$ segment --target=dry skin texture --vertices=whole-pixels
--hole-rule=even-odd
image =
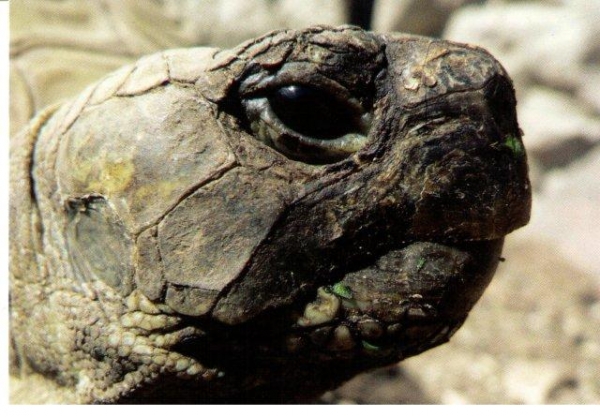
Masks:
[[[144,402],[292,402],[318,395],[364,370],[387,365],[445,342],[461,324],[491,279],[499,259],[504,236],[529,221],[530,197],[526,158],[516,119],[513,85],[500,64],[479,48],[405,35],[378,35],[348,27],[275,32],[227,52],[205,48],[172,50],[150,56],[105,78],[69,103],[46,110],[11,142],[11,368],[23,382],[35,372],[57,390],[56,401],[89,403]]]

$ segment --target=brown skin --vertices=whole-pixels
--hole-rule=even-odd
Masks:
[[[367,369],[392,363],[445,342],[460,325],[491,279],[499,259],[504,236],[528,221],[531,201],[526,160],[516,119],[513,86],[501,66],[482,49],[405,35],[377,35],[349,27],[276,32],[227,52],[199,49],[170,51],[148,57],[92,86],[77,99],[38,117],[11,145],[11,335],[15,370],[38,372],[74,392],[73,402],[290,402],[314,396]]]

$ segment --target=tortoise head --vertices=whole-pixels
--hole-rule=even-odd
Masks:
[[[251,391],[263,386],[296,393],[299,385],[311,392],[327,388],[365,369],[390,363],[445,342],[460,325],[489,282],[499,260],[504,236],[528,221],[531,201],[526,158],[516,118],[513,85],[501,65],[482,48],[406,35],[379,35],[348,27],[316,29],[276,32],[224,53],[199,49],[171,51],[143,60],[134,67],[106,79],[88,93],[86,104],[61,137],[56,165],[58,188],[65,206],[64,228],[71,266],[81,282],[98,279],[125,298],[123,315],[139,313],[141,303],[173,319],[174,326],[143,331],[164,333],[162,349],[174,351],[191,360],[170,374],[190,373],[192,362],[220,377],[212,393]],[[140,320],[128,323],[128,330],[142,334]]]

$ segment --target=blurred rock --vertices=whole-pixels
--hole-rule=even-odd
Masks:
[[[350,403],[359,404],[429,404],[433,401],[426,396],[414,376],[409,374],[405,369],[397,365],[386,367],[372,372],[360,375],[348,382],[338,389],[324,395],[321,399],[321,403],[334,404]]]
[[[509,401],[522,404],[543,404],[546,402],[554,388],[560,385],[565,381],[572,381],[575,379],[570,376],[566,368],[565,364],[554,361],[547,361],[515,360],[507,366],[505,370],[504,387],[506,391]]]
[[[594,108],[596,114],[600,114],[600,63],[598,63],[594,66],[586,69],[583,73],[581,87],[578,89],[577,94],[582,100]]]
[[[483,0],[378,0],[375,4],[372,29],[379,32],[403,32],[437,37],[441,36],[448,20],[454,11],[467,4],[483,3]]]
[[[105,0],[90,2],[75,0],[50,1],[46,0],[19,0],[10,8],[11,56],[19,55],[26,50],[39,47],[64,47],[139,56],[163,49],[179,47],[205,45],[221,47],[232,47],[246,40],[276,29],[287,28],[299,28],[315,24],[339,25],[346,21],[346,11],[345,0],[304,0],[301,8],[294,0],[168,0],[143,2],[132,0]]]
[[[590,82],[597,83],[600,79],[589,76],[598,62],[598,38],[600,34],[600,1],[572,1],[558,2],[523,2],[508,4],[500,1],[480,6],[471,6],[463,8],[453,15],[446,28],[444,37],[451,40],[477,44],[486,48],[505,65],[516,82],[518,91],[531,84],[545,84],[561,90],[576,91],[588,89]]]
[[[576,99],[563,92],[548,88],[533,87],[524,91],[519,106],[519,121],[524,131],[524,140],[529,156],[537,160],[545,170],[563,167],[577,159],[582,157],[595,146],[600,144],[600,117],[594,117],[593,111],[585,107]]]
[[[559,245],[561,251],[576,267],[595,275],[599,286],[600,279],[600,147],[596,147],[591,153],[570,166],[568,170],[554,170],[547,174],[542,188],[534,198],[532,220],[524,232],[531,236],[536,236]]]

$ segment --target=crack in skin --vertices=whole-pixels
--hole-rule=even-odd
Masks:
[[[214,175],[204,181],[197,184],[184,191],[172,205],[165,210],[165,212],[152,222],[142,227],[134,233],[134,238],[137,239],[141,233],[153,227],[157,226],[174,210],[191,195],[198,190],[218,180],[231,171],[240,166],[236,162],[232,162],[230,165],[224,166],[217,171]]]

